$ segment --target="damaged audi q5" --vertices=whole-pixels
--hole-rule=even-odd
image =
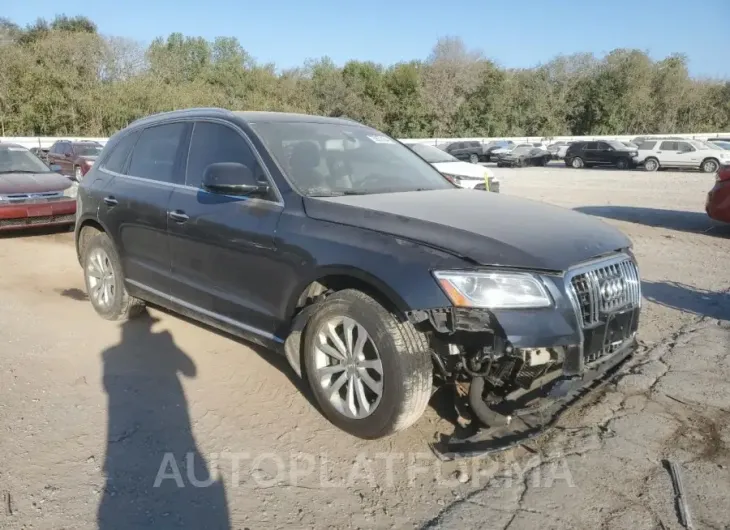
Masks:
[[[283,352],[296,373],[307,380],[324,415],[335,425],[358,437],[374,439],[411,426],[424,412],[436,387],[453,387],[462,417],[487,431],[528,435],[533,419],[564,405],[625,360],[635,350],[641,300],[639,272],[629,241],[621,232],[592,217],[539,202],[458,188],[412,150],[381,132],[349,120],[290,114],[194,109],[156,115],[134,123],[112,137],[80,186],[75,240],[90,300],[100,316],[117,321],[140,313],[146,301],[157,304]]]

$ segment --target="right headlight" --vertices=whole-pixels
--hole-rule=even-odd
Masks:
[[[499,272],[445,271],[435,271],[434,276],[454,306],[496,309],[516,309],[548,307],[552,305],[552,301],[542,282],[535,276],[529,273]]]

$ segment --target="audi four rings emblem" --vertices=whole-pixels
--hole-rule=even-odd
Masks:
[[[603,280],[600,285],[600,293],[604,302],[611,303],[619,298],[625,290],[626,286],[625,280],[620,277]]]

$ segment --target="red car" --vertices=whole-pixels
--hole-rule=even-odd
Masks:
[[[0,143],[0,231],[21,229],[33,226],[60,225],[71,225],[75,224],[77,184],[67,177],[58,174],[23,146],[9,143]]]
[[[706,204],[706,211],[710,218],[720,221],[730,223],[730,165],[724,165],[719,168],[716,178],[716,183],[712,190],[708,193]]]

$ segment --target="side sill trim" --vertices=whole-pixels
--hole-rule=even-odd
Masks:
[[[242,323],[230,318],[202,308],[184,301],[178,298],[174,297],[133,280],[125,280],[130,284],[161,298],[168,300],[174,304],[179,305],[188,309],[242,330],[259,336],[278,343],[284,343],[284,340],[272,334],[251,326]]]

